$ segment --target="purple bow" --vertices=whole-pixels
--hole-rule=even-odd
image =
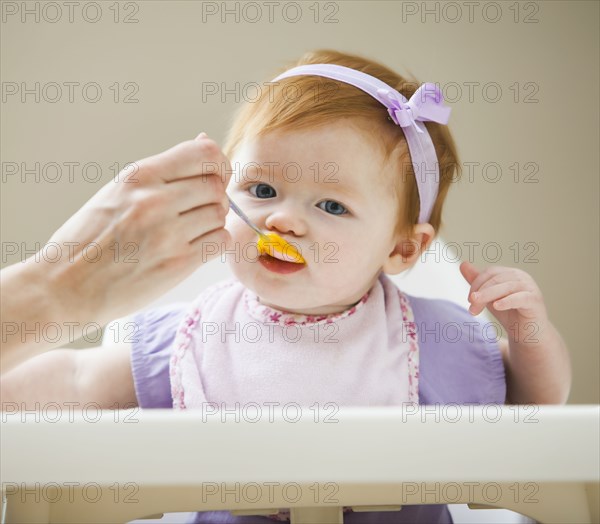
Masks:
[[[389,114],[394,123],[404,128],[413,125],[418,133],[422,133],[425,131],[416,122],[433,121],[442,124],[447,124],[450,114],[451,108],[443,105],[443,97],[441,92],[435,84],[431,83],[426,83],[419,87],[408,101],[398,91],[391,89],[377,89],[380,100],[388,109]]]

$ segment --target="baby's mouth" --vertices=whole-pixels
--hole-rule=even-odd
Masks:
[[[258,258],[258,262],[265,268],[270,271],[275,273],[286,274],[298,272],[307,266],[305,262],[303,263],[292,262],[275,257],[265,253],[263,253]]]

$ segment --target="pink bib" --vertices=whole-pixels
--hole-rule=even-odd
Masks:
[[[227,409],[242,408],[249,403],[263,405],[277,403],[281,406],[292,403],[305,407],[330,403],[351,406],[391,406],[418,402],[419,352],[413,314],[407,298],[383,272],[372,288],[352,307],[340,313],[318,316],[311,316],[276,310],[260,303],[257,296],[233,278],[207,288],[191,305],[179,326],[174,340],[170,362],[171,391],[174,409],[199,408],[208,403]]]

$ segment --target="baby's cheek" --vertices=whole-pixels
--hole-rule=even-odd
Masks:
[[[323,255],[323,261],[340,271],[347,271],[360,264],[360,259],[364,256],[359,246],[361,240],[355,240],[338,239],[326,243],[322,251]]]
[[[319,267],[326,279],[331,281],[335,288],[339,280],[345,280],[353,273],[355,264],[355,257],[345,251],[342,245],[336,242],[328,242],[323,245],[320,245],[318,250],[311,251],[311,257],[318,258]]]
[[[232,238],[231,257],[237,263],[241,262],[245,263],[249,262],[254,263],[259,255],[256,245],[258,237],[247,225],[238,219],[230,220],[228,215],[226,222],[226,228],[230,233]]]
[[[243,242],[246,238],[250,237],[249,232],[251,232],[248,227],[237,218],[238,217],[232,216],[234,212],[230,212],[226,219],[226,223],[225,227],[230,233],[234,242]]]
[[[356,283],[361,282],[364,278],[369,278],[370,270],[372,263],[370,250],[358,239],[356,241],[338,242],[332,242],[327,249],[323,250],[323,262],[328,268],[328,272],[332,273],[332,278],[341,278],[347,281],[351,280]]]
[[[230,209],[228,213],[226,216],[226,222],[225,226],[230,232],[233,235],[234,230],[236,229],[238,225],[237,223],[239,220],[236,216],[234,212]]]

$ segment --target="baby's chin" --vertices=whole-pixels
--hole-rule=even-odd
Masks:
[[[306,310],[311,310],[322,305],[318,297],[314,296],[306,286],[299,287],[294,286],[290,286],[286,289],[278,288],[276,284],[256,281],[245,286],[258,296],[260,303],[275,309],[297,313]]]
[[[269,299],[270,297],[257,293],[260,303],[274,309],[298,314],[311,315],[316,315],[327,314],[330,310],[331,306],[324,304],[318,304],[315,302],[300,301],[291,299],[291,300],[286,297],[273,297]]]
[[[277,310],[313,316],[331,314],[342,312],[350,306],[336,306],[331,301],[331,294],[325,289],[321,289],[312,291],[304,285],[295,290],[290,289],[286,292],[268,284],[260,285],[253,285],[255,286],[247,285],[245,286],[257,295],[260,303]]]
[[[239,275],[238,280],[248,289],[258,297],[260,303],[277,310],[299,313],[314,314],[310,312],[316,308],[327,307],[327,299],[320,294],[322,293],[312,292],[307,288],[306,284],[296,285],[282,286],[281,283],[264,281],[260,278],[248,278],[248,275]]]
[[[275,275],[271,273],[256,262],[250,265],[230,263],[232,271],[241,284],[252,292],[257,295],[260,303],[277,310],[286,311],[300,314],[317,315],[341,312],[345,309],[344,306],[335,306],[336,303],[344,303],[345,296],[339,296],[341,289],[331,289],[322,281],[316,282],[313,275],[309,279],[304,276],[300,278],[302,271],[286,275]],[[344,289],[342,295],[348,290]]]

